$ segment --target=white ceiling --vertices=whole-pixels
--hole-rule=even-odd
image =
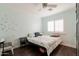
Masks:
[[[52,11],[48,11],[48,8],[43,9],[41,6],[41,3],[15,3],[17,4],[13,3],[15,4],[9,3],[11,4],[0,4],[0,8],[1,6],[5,6],[11,9],[16,11],[20,11],[21,13],[21,11],[28,12],[35,13],[42,17],[45,16],[58,13],[72,8],[75,8],[75,6],[77,4],[73,3],[53,3],[50,5],[55,4],[58,6],[55,8],[54,7]]]

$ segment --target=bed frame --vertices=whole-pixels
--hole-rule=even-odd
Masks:
[[[26,41],[27,46],[28,45],[30,45],[35,46],[44,50],[43,54],[44,53],[46,53],[48,57],[49,56],[50,56],[51,53],[49,54],[47,54],[47,50],[45,47],[38,45],[28,41],[27,37],[23,39],[27,40]],[[61,41],[58,43],[53,44],[53,50],[52,51],[59,45],[62,41]],[[29,44],[27,44],[27,43],[28,43]]]

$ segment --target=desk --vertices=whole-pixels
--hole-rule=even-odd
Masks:
[[[0,40],[0,46],[2,43],[2,48],[3,48],[2,52],[4,55],[4,44],[5,40],[3,39]]]

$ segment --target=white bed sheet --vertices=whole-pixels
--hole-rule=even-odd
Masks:
[[[44,36],[40,36],[36,37],[30,37],[32,38],[28,37],[28,41],[41,46],[45,47],[47,51],[47,53],[49,56],[51,52],[59,45],[62,40],[61,37],[56,37]]]

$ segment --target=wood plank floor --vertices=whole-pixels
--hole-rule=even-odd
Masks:
[[[14,56],[46,56],[47,54],[45,53],[41,53],[37,47],[35,46],[25,46],[27,47],[18,48],[14,49],[14,54],[15,52]],[[76,56],[76,49],[65,46],[61,45],[59,45],[51,54],[51,56]]]

